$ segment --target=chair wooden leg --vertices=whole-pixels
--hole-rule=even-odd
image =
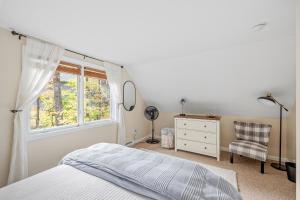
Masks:
[[[261,161],[261,173],[264,174],[264,163],[265,162]]]
[[[233,163],[233,156],[234,156],[232,152],[230,152],[230,163]]]

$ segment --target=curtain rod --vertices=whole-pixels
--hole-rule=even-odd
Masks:
[[[102,62],[104,62],[104,61],[97,58],[92,57],[78,52],[68,49],[65,49],[65,50],[78,55],[83,56],[84,60],[86,58],[88,58]],[[18,37],[20,41],[22,37],[27,38],[27,35],[22,34],[17,32],[13,30],[11,32],[12,35],[17,36],[18,36]],[[121,66],[119,67],[123,68],[125,67]]]

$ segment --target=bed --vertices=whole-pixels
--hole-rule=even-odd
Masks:
[[[58,166],[46,171],[0,189],[0,199],[11,200],[38,200],[42,199],[48,200],[53,199],[62,200],[94,200],[98,199],[109,200],[130,199],[134,200],[149,199],[197,199],[194,197],[200,197],[204,199],[241,199],[241,198],[236,188],[223,178],[216,175],[209,170],[201,169],[197,175],[189,177],[185,175],[186,171],[180,171],[186,167],[176,168],[177,164],[188,167],[198,165],[190,161],[160,154],[138,150],[114,144],[97,144],[85,149],[82,149],[71,153],[64,158]],[[141,173],[140,169],[145,169],[144,162],[153,163],[152,167],[148,167],[147,171],[156,170],[161,170],[153,174],[143,173],[148,175],[146,182],[139,176],[128,174],[128,170]],[[207,180],[198,181],[201,176],[202,170],[207,174]],[[212,187],[217,179],[217,185],[222,185],[222,187]],[[188,189],[183,190],[182,183]],[[151,180],[155,177],[155,185]],[[193,183],[191,187],[186,183]],[[200,193],[197,189],[202,188]],[[177,171],[171,173],[175,168]],[[138,158],[138,161],[131,161]],[[163,174],[162,179],[158,178]],[[143,168],[134,168],[139,166]],[[175,180],[178,175],[179,179]],[[172,165],[168,165],[171,161]],[[167,187],[162,186],[167,185]]]

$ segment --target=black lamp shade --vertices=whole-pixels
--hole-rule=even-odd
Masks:
[[[273,106],[277,103],[276,102],[272,96],[268,95],[267,96],[263,96],[258,98],[257,100],[262,103],[269,106]]]

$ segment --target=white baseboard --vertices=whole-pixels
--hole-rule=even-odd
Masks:
[[[146,136],[136,140],[135,142],[131,141],[126,144],[126,146],[130,147],[138,143],[142,142],[151,137],[151,135],[146,135]],[[279,161],[279,157],[277,156],[269,155],[267,156],[268,160],[276,161]],[[287,157],[282,157],[282,162],[293,162],[295,163],[296,161],[291,159],[285,158]],[[229,148],[227,147],[221,146],[221,151],[229,152]],[[154,137],[160,139],[160,137],[156,137],[158,136]]]
[[[276,161],[279,161],[279,157],[277,156],[269,155],[267,156],[268,160]],[[280,158],[282,159],[282,162],[297,162],[294,160],[292,160],[285,157]],[[221,151],[229,152],[229,148],[227,147],[221,147]]]
[[[127,143],[126,142],[126,146],[130,147],[136,144],[144,141],[150,137],[150,135],[146,135],[146,136],[136,140],[137,141],[131,141]]]

